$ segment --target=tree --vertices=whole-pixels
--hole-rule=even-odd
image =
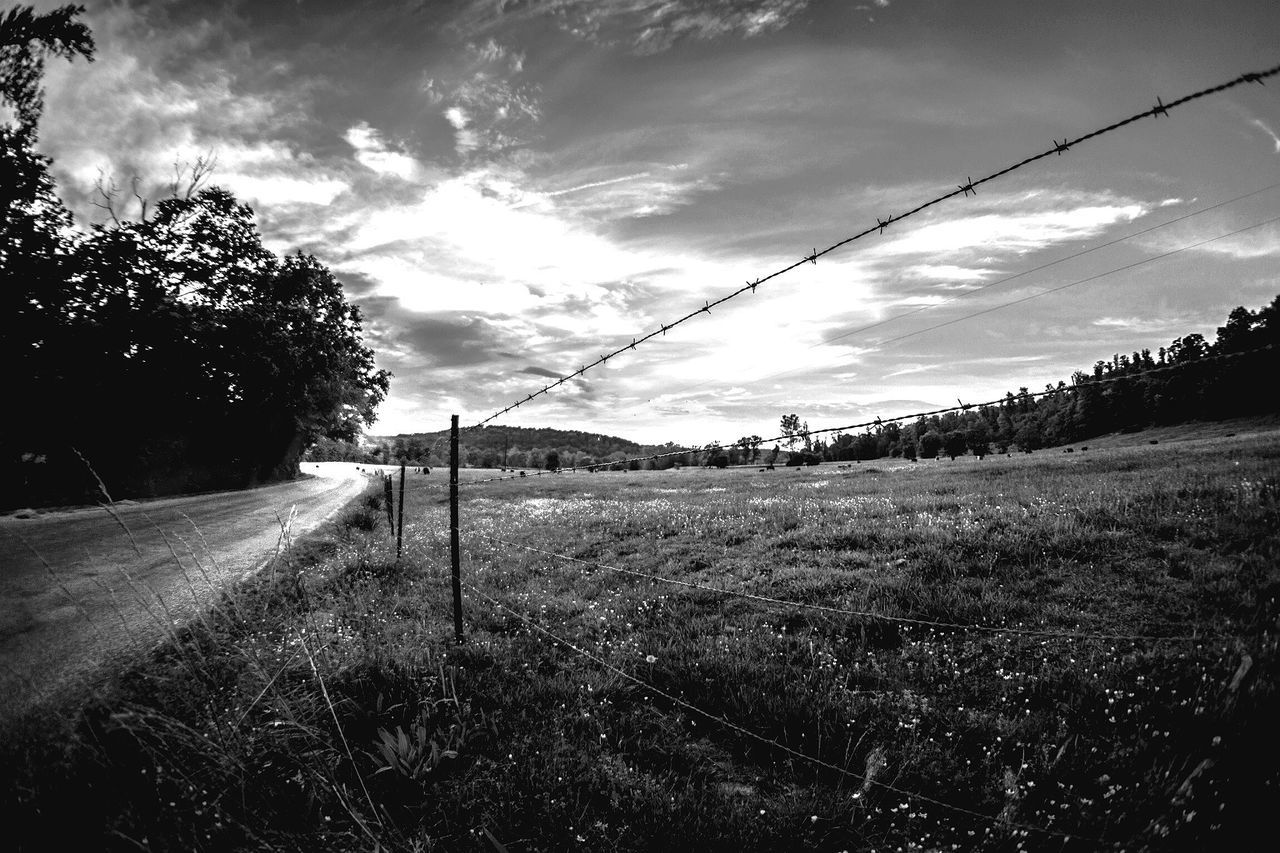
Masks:
[[[28,405],[31,416],[5,425],[0,442],[9,459],[37,452],[59,462],[45,466],[51,491],[30,497],[35,502],[74,498],[88,458],[115,494],[143,494],[240,484],[295,474],[303,450],[321,437],[350,442],[386,394],[389,374],[375,368],[372,351],[362,343],[360,310],[346,303],[340,283],[315,258],[301,254],[281,259],[262,246],[252,211],[222,189],[195,190],[204,171],[198,164],[185,194],[159,202],[150,218],[123,222],[113,209],[110,222],[79,238],[70,231],[71,217],[57,198],[47,159],[35,152],[36,125],[43,107],[40,83],[46,56],[92,58],[94,46],[88,28],[75,19],[84,9],[67,5],[42,16],[23,6],[0,17],[0,96],[17,117],[17,124],[0,124],[0,291],[13,334],[5,333],[2,355],[20,378],[13,392]]]
[[[936,458],[944,443],[944,436],[939,432],[935,430],[929,430],[922,435],[919,440],[920,448],[919,456],[928,459]]]
[[[784,440],[787,444],[789,449],[793,449],[798,439],[801,428],[801,423],[797,414],[793,413],[782,417],[780,423],[780,433],[784,436]]]
[[[979,418],[966,432],[965,439],[969,449],[974,455],[980,457],[990,454],[990,435],[987,423]]]
[[[560,460],[559,453],[554,450],[549,450],[545,456],[545,469],[549,471],[558,471],[560,466]]]
[[[958,456],[964,455],[967,449],[967,444],[965,433],[959,430],[955,430],[946,434],[945,439],[945,451],[952,461]]]
[[[0,96],[16,113],[20,127],[34,129],[43,110],[43,95],[40,86],[43,75],[45,58],[51,55],[71,60],[79,56],[92,62],[95,46],[89,27],[74,19],[85,11],[83,6],[67,5],[38,16],[30,6],[17,6],[0,18]]]

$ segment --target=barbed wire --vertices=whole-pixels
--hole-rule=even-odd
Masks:
[[[1043,391],[1019,393],[1007,392],[1004,397],[977,403],[963,403],[953,406],[887,418],[877,417],[873,420],[833,427],[806,430],[800,433],[784,434],[752,442],[756,446],[776,442],[789,441],[801,436],[812,436],[880,427],[888,424],[916,420],[953,412],[1003,405],[1011,399],[1015,402],[1028,401],[1046,396],[1075,393],[1084,388],[1135,380],[1154,374],[1188,369],[1196,365],[1233,359],[1257,354],[1275,349],[1275,345],[1268,345],[1240,352],[1211,355],[1189,361],[1159,366],[1136,373],[1096,378],[1091,376],[1072,386],[1051,387]],[[553,471],[546,470],[475,480],[459,484],[467,487],[512,480],[610,468],[619,465],[626,465],[707,452],[713,449],[741,447],[737,442],[710,443],[700,448],[688,448],[615,460],[559,468]]]
[[[1280,187],[1280,182],[1221,201],[1094,246],[1063,256],[1039,265],[977,286],[936,303],[931,303],[824,338],[806,348],[807,351],[830,345],[866,331],[965,299],[990,289],[1071,261],[1192,218],[1253,197]],[[713,383],[717,379],[707,379],[666,393],[665,397],[677,397]],[[809,368],[799,367],[756,376],[754,381],[761,382],[795,374]],[[872,346],[873,350],[909,337],[905,335],[875,342]],[[638,408],[652,401],[645,401],[614,408],[613,413]],[[923,333],[942,327],[938,324],[913,334]],[[1167,255],[1150,257],[1140,263],[1152,262]],[[980,314],[974,313],[950,322],[959,322]],[[1234,236],[1234,232],[1209,239],[1223,239],[1229,236]],[[1109,272],[1120,272],[1130,267],[1122,267]],[[1006,307],[1017,303],[1009,302],[999,307]],[[1258,223],[1254,228],[1269,223]]]
[[[891,615],[777,598],[743,591],[732,590],[605,564],[565,555],[483,534],[474,534],[494,542],[561,560],[669,584],[735,597],[743,598],[777,606],[811,610],[836,615],[853,617],[925,627],[952,630],[964,630],[1037,637],[1130,642],[1202,642],[1217,639],[1199,635],[1129,635],[996,626],[974,623],[957,623]]]
[[[657,337],[664,337],[668,331],[748,292],[754,293],[757,287],[808,263],[816,264],[818,259],[848,244],[871,234],[883,234],[885,228],[957,196],[975,195],[977,187],[1052,155],[1059,155],[1084,142],[1119,129],[1142,119],[1168,115],[1169,110],[1195,100],[1248,83],[1263,83],[1265,79],[1280,74],[1280,64],[1263,71],[1244,73],[1231,80],[1178,98],[1166,104],[1158,98],[1154,107],[1073,139],[1053,140],[1053,147],[976,180],[969,177],[955,189],[923,203],[899,215],[890,215],[885,219],[876,218],[876,224],[832,244],[821,250],[815,249],[798,261],[766,275],[749,281],[743,286],[713,301],[704,299],[704,305],[669,323],[662,323],[657,330],[632,339],[631,343],[618,348],[589,363],[479,421],[471,428],[479,428],[492,421],[600,365]]]
[[[1070,841],[1081,841],[1099,845],[1115,844],[1099,838],[1078,835],[1002,819],[902,788],[847,769],[802,752],[751,730],[720,715],[710,713],[685,700],[663,690],[567,640],[538,624],[520,612],[506,605],[469,583],[463,582],[468,589],[497,608],[513,616],[537,632],[641,688],[707,720],[714,722],[744,737],[780,751],[800,760],[856,780],[867,787],[875,787],[923,802],[954,813],[1023,832],[1040,834]]]

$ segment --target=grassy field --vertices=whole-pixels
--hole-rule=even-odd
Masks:
[[[914,464],[897,461],[799,469],[575,474],[464,486],[461,506],[466,644],[453,645],[444,472],[409,477],[404,556],[398,563],[377,487],[324,536],[313,539],[81,707],[32,715],[3,733],[7,824],[22,849],[503,850],[937,850],[1250,849],[1280,800],[1276,635],[1280,632],[1280,432]]]

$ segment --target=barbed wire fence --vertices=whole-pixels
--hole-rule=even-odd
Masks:
[[[619,677],[682,709],[723,727],[743,737],[814,766],[860,782],[864,789],[874,787],[938,807],[947,811],[1011,830],[1064,841],[1081,841],[1100,846],[1113,843],[1100,838],[1074,834],[1009,820],[1003,817],[995,817],[924,794],[878,780],[871,775],[861,774],[795,749],[751,730],[723,716],[711,713],[613,664],[553,632],[469,583],[465,586],[477,596],[495,608],[517,619],[532,631],[547,638]]]
[[[668,323],[662,323],[658,329],[632,338],[631,342],[600,356],[595,360],[480,420],[472,428],[481,427],[603,364],[658,337],[665,337],[667,332],[749,292],[754,293],[758,287],[809,263],[816,265],[817,260],[853,242],[873,234],[882,234],[887,227],[912,217],[934,206],[959,196],[976,195],[977,188],[1047,157],[1062,154],[1085,142],[1113,132],[1143,119],[1168,116],[1169,110],[1199,99],[1250,83],[1263,84],[1265,80],[1280,73],[1280,64],[1259,72],[1247,72],[1223,83],[1185,95],[1166,104],[1157,97],[1156,106],[1075,138],[1065,138],[1060,142],[1055,139],[1051,148],[1018,161],[978,179],[966,178],[966,182],[901,214],[890,215],[885,219],[876,218],[876,224],[818,250],[814,249],[799,260],[777,270],[749,281],[744,285],[714,300],[706,300],[703,305]]]
[[[1003,397],[976,403],[959,403],[954,406],[862,421],[838,426],[804,430],[804,435],[813,436],[853,432],[858,430],[878,428],[889,424],[916,421],[945,414],[1005,405],[1011,398],[1016,402],[1036,400],[1043,397],[1078,393],[1082,390],[1106,386],[1160,373],[1184,371],[1199,365],[1253,356],[1274,350],[1276,346],[1268,345],[1244,351],[1207,356],[1190,361],[1160,366],[1129,374],[1096,378],[1091,377],[1075,385],[1047,388],[1042,391],[1013,393],[1009,392]],[[630,457],[619,460],[561,467],[554,470],[541,470],[529,473],[472,480],[461,485],[468,487],[532,477],[552,476],[583,471],[593,471],[620,465],[651,462],[705,452],[708,447],[732,447],[734,442],[713,443],[700,448],[687,448]],[[796,437],[796,433],[784,434],[760,439],[759,444],[790,441]]]
[[[1194,643],[1214,639],[1203,634],[1171,635],[1128,634],[1100,633],[952,622],[922,619],[779,598],[752,593],[744,590],[733,590],[592,561],[550,551],[489,535],[479,534],[480,539],[582,566],[725,596],[745,599],[776,607],[815,611],[826,614],[912,626],[953,631],[969,631],[993,634],[1007,634],[1028,637],[1120,642],[1151,642]]]
[[[830,345],[876,328],[973,297],[989,290],[1146,235],[1161,229],[1280,188],[1280,182],[1232,197],[1125,235],[971,288],[941,301],[928,303],[897,314],[828,336],[809,346],[808,350]],[[1063,287],[1041,291],[1025,299],[1012,301],[908,333],[875,341],[871,349],[878,351],[885,347],[937,329],[1079,285],[1089,283],[1119,272],[1127,271],[1215,241],[1234,236],[1240,232],[1229,232],[1191,244],[1086,278],[1075,281]],[[760,374],[755,378],[761,382],[793,375],[808,368],[801,367]],[[667,392],[667,396],[677,396],[713,384],[716,379],[707,379]],[[614,414],[647,405],[648,400],[613,409]],[[1270,220],[1243,227],[1241,231],[1261,227],[1274,221]]]
[[[950,199],[975,195],[979,187],[1049,156],[1060,156],[1085,142],[1144,119],[1167,116],[1170,109],[1242,85],[1261,82],[1280,73],[1279,65],[1259,72],[1246,73],[1224,83],[1192,93],[1166,103],[1158,98],[1154,107],[1075,138],[1054,139],[1052,147],[975,180],[970,177],[953,189],[899,214],[876,218],[876,224],[805,255],[799,260],[758,278],[669,322],[618,347],[463,429],[456,414],[451,418],[449,467],[450,540],[455,642],[463,643],[462,589],[519,620],[531,630],[675,706],[713,722],[740,736],[827,770],[960,814],[1028,834],[1103,845],[1109,842],[1035,826],[1012,823],[1006,816],[994,817],[861,775],[766,737],[723,716],[713,714],[622,669],[566,639],[461,578],[460,483],[459,437],[462,432],[479,429],[616,357],[667,334],[671,330],[800,267],[811,263],[853,242],[877,233]],[[924,628],[1091,642],[1170,643],[1197,643],[1216,638],[1197,634],[1122,634],[933,620],[796,600],[732,589],[584,559],[498,537],[480,534],[482,540],[597,571],[606,571],[657,583],[748,600],[771,607],[809,610],[843,618],[879,621]],[[803,430],[802,437],[878,429],[889,424],[920,420],[956,412],[1027,403],[1042,397],[1073,394],[1159,373],[1182,370],[1200,364],[1255,355],[1274,348],[1270,345],[1244,352],[1228,353],[1121,375],[1090,378],[1036,392],[1023,391],[984,402],[958,405],[831,427]],[[889,340],[901,340],[1103,277],[1280,220],[1276,217],[1187,246]],[[700,452],[702,448],[682,449],[538,472],[533,476],[550,476],[617,465],[627,466]],[[469,487],[529,477],[523,471],[518,475],[486,478],[465,483]],[[756,440],[755,445],[795,441],[796,432]],[[1272,185],[1204,209],[1212,209],[1272,189]],[[733,447],[734,441],[705,447]],[[431,450],[445,438],[440,435]],[[1203,212],[1198,210],[1175,221]]]

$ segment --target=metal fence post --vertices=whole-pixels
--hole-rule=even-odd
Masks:
[[[403,462],[400,468],[399,497],[399,501],[397,526],[397,561],[401,559],[403,528],[403,522],[405,491],[405,478],[406,470],[405,465]]]
[[[451,558],[455,639],[459,645],[463,642],[462,609],[460,567],[459,516],[458,478],[459,466],[459,416],[454,414],[451,421],[450,448],[450,524]]]

